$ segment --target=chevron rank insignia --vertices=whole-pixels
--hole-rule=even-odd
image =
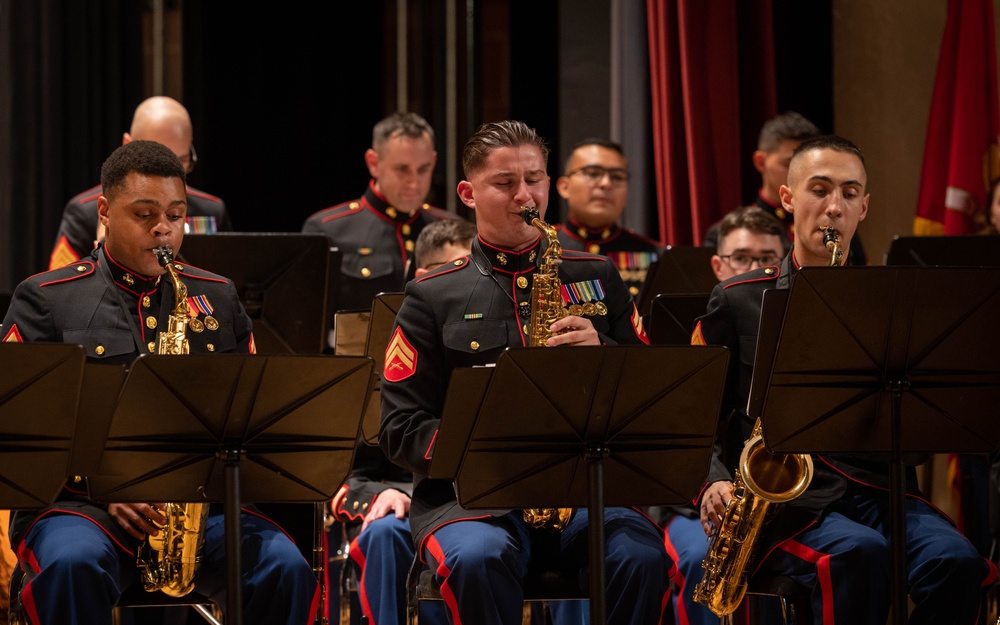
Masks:
[[[383,379],[392,382],[401,382],[415,373],[418,355],[403,334],[402,329],[397,327],[386,349]]]

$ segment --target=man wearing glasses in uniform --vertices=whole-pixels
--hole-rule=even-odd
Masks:
[[[650,264],[657,259],[660,248],[658,243],[617,224],[627,204],[629,175],[627,162],[620,144],[597,138],[588,138],[573,146],[565,164],[565,174],[556,180],[557,193],[567,201],[566,223],[557,225],[559,241],[563,249],[584,251],[609,257],[616,265],[633,298],[637,296]]]
[[[187,109],[176,100],[165,96],[154,96],[143,101],[136,108],[129,132],[123,134],[122,145],[135,140],[151,140],[165,145],[177,155],[189,175],[198,161],[193,142],[193,128]],[[99,184],[74,196],[65,207],[54,247],[50,257],[49,269],[53,270],[87,257],[103,237],[100,231],[96,202],[103,192]],[[188,186],[187,191],[188,206],[185,233],[213,233],[233,230],[223,199]]]
[[[752,205],[739,208],[728,213],[720,223],[717,252],[711,259],[712,269],[720,282],[748,271],[753,268],[779,264],[786,252],[782,239],[783,226],[776,218],[758,207]]]

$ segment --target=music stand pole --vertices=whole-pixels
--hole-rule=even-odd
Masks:
[[[242,604],[241,561],[241,527],[239,466],[241,455],[240,450],[230,450],[219,452],[220,460],[225,460],[225,497],[224,516],[226,567],[227,621],[237,624],[242,623]]]
[[[604,625],[606,616],[605,534],[604,529],[603,467],[602,462],[609,452],[606,446],[600,445],[591,448],[587,453],[588,469],[588,530],[590,546],[589,554],[590,570],[589,575],[591,624]]]
[[[908,610],[906,582],[906,526],[905,503],[905,467],[902,460],[901,431],[901,410],[902,392],[907,382],[900,380],[890,381],[892,409],[891,424],[890,494],[890,524],[892,535],[890,546],[892,561],[892,609],[895,623],[906,624],[908,617]]]

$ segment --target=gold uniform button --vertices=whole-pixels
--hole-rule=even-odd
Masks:
[[[462,259],[458,259],[453,262],[453,264],[457,267],[461,266],[464,264],[464,260]]]
[[[146,320],[145,325],[150,329],[155,329],[157,326],[157,321],[155,317],[150,316],[146,318]]]
[[[81,273],[86,271],[87,270],[86,266],[82,265],[80,265],[76,267],[76,270]]]
[[[478,350],[480,346],[478,342],[473,340],[470,344],[470,348],[474,351]]]
[[[581,227],[582,228],[578,228],[577,233],[579,236],[584,238],[587,237],[588,233],[586,229]]]
[[[398,214],[395,208],[391,207],[390,207],[386,209],[386,213],[389,217],[394,219],[396,218]]]
[[[175,270],[178,271],[184,271],[184,267],[182,265],[178,264],[175,263],[174,266]]]
[[[403,224],[401,227],[401,232],[403,235],[407,235],[407,236],[411,234],[411,226],[408,224]]]
[[[73,478],[72,477],[74,483],[79,483],[83,480],[82,476],[78,475],[74,475]]]
[[[216,351],[215,350],[215,348],[214,344],[210,343],[209,342],[206,346],[207,351],[212,352]]]
[[[151,300],[149,296],[148,295],[143,297],[142,302],[142,306],[145,308],[149,308],[151,305]]]
[[[523,334],[528,335],[529,333],[529,327],[526,323],[522,326],[522,330]]]
[[[99,356],[103,355],[105,353],[105,349],[102,345],[98,345],[95,349],[95,353]]]
[[[599,253],[600,249],[599,245],[597,244],[590,244],[588,247],[588,251],[595,254]]]
[[[414,250],[414,242],[411,240],[407,240],[405,243],[405,249],[409,252],[415,251]]]
[[[151,341],[147,344],[148,352],[153,353],[155,349],[155,343]]]
[[[639,294],[639,290],[638,287],[632,286],[628,288],[630,292],[633,297],[637,296]]]
[[[366,267],[361,269],[361,274],[364,278],[368,278],[371,274],[371,270]]]
[[[527,278],[523,276],[519,276],[516,281],[519,288],[527,288],[528,283]]]
[[[772,268],[769,267],[764,270],[766,275],[773,275],[775,272],[776,271]]]
[[[352,209],[356,209],[360,206],[358,202],[351,202],[349,206]]]

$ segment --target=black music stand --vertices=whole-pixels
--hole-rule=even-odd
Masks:
[[[660,345],[690,345],[695,320],[706,312],[708,302],[710,297],[710,293],[688,293],[686,294],[659,294],[651,302],[648,325],[648,332],[650,343]]]
[[[589,515],[589,577],[592,624],[605,623],[604,506],[674,505],[690,501],[704,483],[709,468],[729,354],[724,347],[660,346],[596,346],[546,349],[512,349],[502,353],[495,367],[453,371],[430,472],[434,476],[453,469],[458,501],[465,508],[587,507]],[[517,389],[519,411],[510,411],[511,389]],[[612,491],[605,493],[604,478],[615,485]]]
[[[687,293],[709,293],[718,282],[711,266],[711,258],[716,252],[714,248],[698,246],[669,246],[661,251],[657,261],[650,266],[636,301],[639,312],[644,316],[648,315],[653,298],[662,293],[678,294]]]
[[[937,236],[915,235],[897,235],[892,240],[886,257],[885,266],[976,266],[993,267],[1000,266],[1000,258],[997,253],[1000,248],[1000,235],[941,235]]]
[[[68,475],[74,434],[77,423],[77,409],[84,376],[85,354],[80,345],[35,343],[0,343],[0,367],[4,373],[0,378],[0,492],[0,506],[11,509],[30,509],[48,506],[56,499]]]
[[[108,501],[224,502],[226,543],[227,623],[242,623],[242,590],[240,582],[240,502],[313,502],[330,500],[349,472],[360,427],[361,416],[371,387],[372,361],[365,357],[299,356],[293,355],[253,356],[229,354],[199,354],[178,358],[170,356],[142,356],[132,365],[105,437],[105,451],[90,484],[95,498]]]
[[[326,350],[329,330],[336,304],[331,298],[338,290],[340,250],[331,249],[329,239],[321,233],[227,233],[186,235],[177,256],[178,260],[233,279],[240,299],[253,322],[254,338],[258,354],[321,354]]]
[[[363,420],[362,435],[368,444],[377,444],[380,421],[380,392],[382,372],[384,368],[385,354],[397,313],[403,301],[404,293],[379,293],[373,301],[367,331],[364,354],[374,361],[374,378],[372,394]]]
[[[1000,423],[981,408],[1000,404],[1000,368],[995,361],[1000,349],[1000,334],[989,331],[1000,315],[1000,268],[908,267],[873,267],[839,268],[810,267],[799,270],[791,287],[769,374],[760,381],[767,384],[761,411],[766,448],[778,453],[888,453],[890,465],[890,510],[893,583],[893,613],[897,623],[906,623],[905,482],[905,454],[954,453],[986,453],[994,450],[1000,442]]]

